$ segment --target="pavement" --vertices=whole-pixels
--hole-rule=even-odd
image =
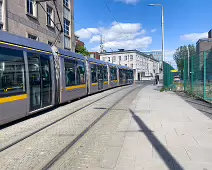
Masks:
[[[173,92],[159,92],[159,88],[156,86],[148,86],[139,92],[131,107],[130,112],[133,118],[129,126],[126,131],[127,133],[119,159],[125,163],[130,160],[135,163],[127,164],[121,164],[120,169],[138,170],[145,169],[174,169],[179,170],[183,169],[200,170],[208,170],[212,169],[212,123],[211,119],[187,103]]]
[[[149,85],[143,88],[137,88],[117,104],[99,121],[95,125],[52,166],[51,169],[61,169],[76,170],[80,169],[87,170],[164,170],[168,169],[175,170],[212,170],[212,120],[204,114],[193,107],[173,92],[160,92],[160,86]],[[74,115],[39,134],[0,154],[0,164],[1,169],[41,169],[44,163],[49,160],[73,139],[75,135],[81,131],[106,108],[108,108],[116,99],[123,97],[123,92],[120,92]],[[68,105],[63,110],[70,109],[72,105]],[[125,89],[126,92],[131,89]]]

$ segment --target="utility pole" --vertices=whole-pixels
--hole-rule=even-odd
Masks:
[[[103,37],[104,36],[100,35],[100,53],[103,53],[104,51],[103,41]]]

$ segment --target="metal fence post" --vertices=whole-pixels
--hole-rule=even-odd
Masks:
[[[207,97],[206,94],[206,52],[204,51],[203,55],[204,53],[204,74],[203,72],[204,79],[204,83],[203,86],[204,84],[203,91],[203,97],[205,101]]]
[[[193,94],[194,88],[194,68],[193,70],[194,62],[194,56],[192,56],[191,59],[191,89]]]

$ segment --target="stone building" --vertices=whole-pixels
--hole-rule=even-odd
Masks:
[[[59,30],[61,27],[59,23],[59,18],[62,24],[63,29],[63,33],[59,37],[56,46],[62,48],[70,50],[75,52],[75,47],[74,24],[73,20],[74,10],[74,0],[59,0],[55,1],[56,5],[56,8],[55,7],[53,0],[51,1],[42,2],[38,3],[34,0],[0,0],[0,29],[18,35],[29,38],[46,43],[51,44],[55,41],[59,33],[58,26]],[[57,8],[59,17],[57,15],[56,9]],[[53,24],[56,23],[57,27]]]

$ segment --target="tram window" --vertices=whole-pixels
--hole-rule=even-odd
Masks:
[[[4,48],[0,47],[0,97],[4,97],[14,95],[23,94],[25,91],[25,67],[24,63],[23,52],[18,50],[8,49],[10,48]]]
[[[65,60],[65,74],[66,86],[69,86],[76,85],[75,69],[75,61],[71,60]]]
[[[111,69],[110,73],[111,71],[111,80],[117,80],[117,69],[115,68],[109,68]]]
[[[91,64],[91,77],[92,83],[97,83],[97,69],[96,65]]]
[[[108,81],[108,74],[107,67],[103,67],[103,72],[104,72],[103,76],[105,77],[103,77],[104,81]]]
[[[78,61],[77,64],[77,70],[76,75],[77,81],[77,85],[84,84],[85,84],[85,66],[84,62]]]

